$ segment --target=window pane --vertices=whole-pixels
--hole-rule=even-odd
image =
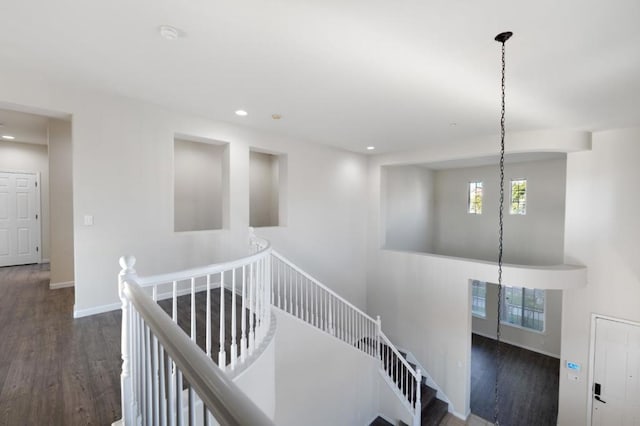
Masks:
[[[482,212],[483,182],[469,182],[468,201],[468,213],[473,214],[481,214]]]
[[[486,283],[475,280],[472,283],[472,314],[482,317],[486,317]]]
[[[527,181],[524,179],[520,180],[511,180],[511,197],[510,214],[526,215],[526,189]]]
[[[505,287],[503,289],[503,297],[502,322],[512,324],[533,330],[544,331],[544,316],[545,294],[544,290],[520,288],[516,287]]]

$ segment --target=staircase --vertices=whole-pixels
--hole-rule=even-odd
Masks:
[[[442,424],[448,412],[448,404],[437,398],[437,390],[427,385],[427,381],[424,376],[421,381],[420,391],[421,411],[421,426],[438,426]],[[369,426],[380,426],[393,425],[381,417],[377,417]],[[382,359],[387,371],[394,371],[395,369],[389,364],[393,362],[391,358]],[[392,378],[399,386],[400,377],[393,375]],[[412,395],[406,395],[409,400],[415,401],[415,393]],[[411,362],[407,361],[412,368],[416,370],[417,366]],[[400,353],[406,361],[406,353],[400,352]],[[389,353],[382,348],[380,354]],[[398,425],[405,426],[405,423],[400,421]]]

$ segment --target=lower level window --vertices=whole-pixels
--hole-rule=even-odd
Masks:
[[[502,299],[503,308],[501,322],[537,331],[544,332],[544,326],[545,316],[544,312],[545,302],[545,294],[544,290],[513,287],[505,287],[503,288]]]
[[[472,280],[472,314],[479,317],[486,318],[486,282],[482,282],[477,280]]]

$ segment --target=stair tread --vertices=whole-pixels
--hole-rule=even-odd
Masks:
[[[438,426],[442,421],[446,415],[448,411],[448,404],[442,400],[436,399],[426,408],[428,409],[423,409],[421,417],[421,426]]]
[[[371,422],[369,426],[393,426],[393,424],[389,422],[380,416],[379,416]]]
[[[423,409],[427,407],[427,406],[435,400],[437,400],[436,396],[438,392],[434,389],[424,384],[421,387],[421,405]]]

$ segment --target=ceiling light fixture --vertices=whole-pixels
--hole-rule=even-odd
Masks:
[[[370,151],[373,150],[375,150],[375,146],[367,146],[366,149]]]
[[[175,27],[168,25],[162,25],[158,27],[159,34],[165,39],[168,40],[175,40],[181,37],[183,33],[182,31]]]
[[[235,113],[236,115],[241,116],[243,117],[248,115],[248,113],[246,111],[242,110],[236,110]]]
[[[14,136],[10,135],[2,135],[2,138],[8,140],[14,140],[15,138]]]
[[[279,114],[275,113],[271,115],[272,119],[277,120],[279,120],[283,117]]]
[[[505,140],[505,68],[505,43],[514,34],[511,32],[504,32],[496,35],[495,40],[501,43],[502,60],[501,63],[501,112],[500,127],[501,131],[500,158],[499,168],[500,172],[500,190],[499,213],[499,233],[498,256],[498,284],[497,317],[498,319],[496,329],[496,371],[494,391],[495,400],[494,411],[494,424],[499,425],[499,407],[500,403],[499,384],[499,380],[501,364],[501,352],[500,348],[501,338],[501,329],[500,322],[502,306],[502,266],[503,262],[504,208],[504,183],[505,179],[504,174]]]

